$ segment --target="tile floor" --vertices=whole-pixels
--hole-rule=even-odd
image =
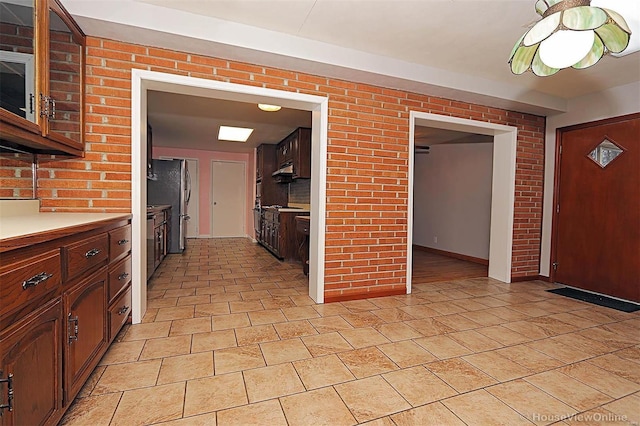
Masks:
[[[354,425],[471,425],[562,424],[640,424],[640,312],[630,314],[582,303],[543,291],[551,285],[538,281],[507,285],[486,277],[426,284],[415,284],[411,295],[317,305],[307,296],[307,285],[298,265],[279,263],[262,248],[244,239],[193,240],[186,255],[169,255],[149,285],[149,308],[142,324],[125,327],[99,364],[61,423],[65,425]]]

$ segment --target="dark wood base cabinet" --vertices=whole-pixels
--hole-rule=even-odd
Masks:
[[[54,425],[59,422],[129,315],[131,303],[131,226],[129,217],[115,219],[82,226],[78,229],[67,228],[63,231],[51,231],[50,235],[40,234],[34,244],[17,246],[14,250],[4,246],[0,248],[2,263],[0,267],[0,385],[0,426],[35,425]]]
[[[275,209],[265,209],[263,213],[260,228],[261,232],[257,236],[257,241],[275,255],[280,260],[301,261],[300,247],[303,242],[303,238],[296,230],[295,217],[309,215],[309,212],[282,212]]]

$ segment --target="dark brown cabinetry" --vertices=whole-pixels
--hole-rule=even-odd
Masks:
[[[2,303],[0,307],[0,413],[0,422],[3,426],[16,425],[53,425],[58,422],[129,315],[131,303],[130,257],[131,241],[130,219],[118,218],[101,222],[41,234],[29,239],[33,244],[17,242],[13,248],[4,244],[0,249],[2,260],[0,275]]]
[[[300,249],[303,239],[300,234],[296,232],[295,216],[300,216],[309,215],[309,212],[302,212],[280,211],[277,209],[265,209],[263,215],[262,225],[259,242],[280,259],[297,261],[301,260]]]
[[[277,145],[277,158],[278,168],[282,168],[288,165],[293,165],[292,175],[292,179],[301,178],[311,178],[311,128],[298,128]]]
[[[85,36],[58,0],[34,0],[30,3],[1,0],[2,12],[0,16],[0,60],[3,69],[11,71],[3,75],[0,115],[0,136],[3,145],[35,153],[81,156],[84,149],[83,137],[84,107],[84,64]]]
[[[262,144],[256,148],[256,198],[257,204],[264,206],[271,205],[286,205],[287,201],[287,190],[286,186],[278,184],[272,176],[272,173],[277,170],[276,159],[276,145]]]

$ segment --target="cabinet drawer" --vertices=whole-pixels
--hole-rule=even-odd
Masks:
[[[10,265],[5,266],[0,269],[0,305],[0,317],[55,290],[60,284],[62,280],[60,251],[55,249],[36,256],[30,257]]]
[[[110,262],[116,261],[130,252],[132,243],[131,242],[131,225],[127,225],[109,232],[109,256]]]
[[[109,283],[108,298],[110,304],[118,294],[125,286],[131,282],[132,265],[131,264],[131,256],[128,256],[113,267],[110,267],[109,278]]]
[[[82,240],[72,245],[67,246],[63,248],[65,254],[66,264],[66,281],[74,278],[85,272],[93,269],[99,266],[106,265],[108,260],[108,252],[109,246],[108,235],[105,233]]]
[[[126,291],[122,293],[109,309],[109,340],[112,341],[120,330],[121,328],[126,322],[131,311],[131,286],[129,286]]]

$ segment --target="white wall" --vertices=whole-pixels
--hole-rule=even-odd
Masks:
[[[640,112],[640,82],[619,86],[600,92],[572,99],[568,103],[567,113],[547,117],[545,156],[545,174],[543,216],[540,267],[540,275],[548,277],[550,272],[551,240],[551,231],[553,212],[553,197],[555,165],[556,130],[559,128]]]
[[[472,143],[470,144],[441,144],[431,145],[429,154],[415,154],[414,190],[413,244],[489,260],[489,251],[492,189],[493,143]],[[437,236],[437,244],[433,241]]]

